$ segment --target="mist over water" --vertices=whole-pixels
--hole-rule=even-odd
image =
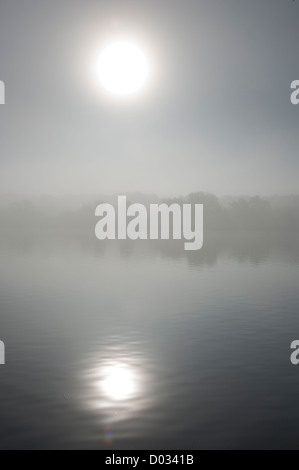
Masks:
[[[298,237],[293,231],[261,232],[207,231],[202,251],[185,252],[181,241],[98,241],[89,230],[23,230],[17,232],[1,231],[0,305],[1,317],[1,336],[7,347],[7,365],[1,369],[0,448],[190,449],[205,448],[293,448],[297,446],[298,433],[294,432],[299,414],[297,369],[290,364],[290,345],[299,328],[297,311],[299,303],[297,282],[299,272]]]
[[[299,337],[299,264],[298,125],[297,82],[298,78],[299,2],[282,0],[219,1],[205,0],[43,0],[0,0],[0,344],[5,350],[5,365],[0,364],[0,449],[183,449],[297,449],[299,440],[298,369],[290,362],[290,344]],[[118,196],[126,196],[128,204],[203,205],[203,248],[186,252],[183,240],[101,240],[96,239],[96,209],[102,202],[116,206]]]

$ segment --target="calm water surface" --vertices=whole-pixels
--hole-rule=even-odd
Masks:
[[[221,239],[210,237],[201,253],[187,253],[172,242],[155,245],[144,243],[103,244],[82,238],[72,240],[66,235],[56,240],[46,235],[35,238],[3,236],[0,247],[0,337],[6,344],[6,365],[0,367],[0,448],[51,449],[126,449],[299,448],[299,369],[290,364],[290,343],[299,337],[299,244],[296,236],[279,236],[271,240],[265,236],[242,237]]]

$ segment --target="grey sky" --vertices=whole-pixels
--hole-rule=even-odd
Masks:
[[[0,0],[0,78],[6,84],[6,105],[0,107],[0,192],[27,194],[73,194],[133,191],[155,192],[161,195],[176,195],[202,190],[222,194],[250,194],[297,193],[299,172],[298,143],[299,106],[293,106],[290,101],[290,83],[299,77],[299,1],[285,0],[109,0]],[[147,50],[152,62],[153,78],[149,89],[139,97],[125,103],[109,99],[96,88],[92,65],[106,38],[113,35],[134,37]]]

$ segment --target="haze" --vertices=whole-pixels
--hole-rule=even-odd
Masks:
[[[298,149],[298,130],[299,108],[290,103],[290,83],[298,78],[299,4],[290,0],[215,1],[211,0],[131,0],[116,1],[88,0],[55,0],[48,2],[0,0],[0,79],[4,81],[6,89],[6,105],[0,107],[0,195],[75,195],[140,191],[157,194],[162,197],[205,191],[219,195],[256,194],[263,195],[297,193],[299,172]],[[148,51],[153,72],[150,85],[144,93],[124,103],[110,98],[102,92],[93,73],[94,61],[105,42],[114,37],[130,37]]]

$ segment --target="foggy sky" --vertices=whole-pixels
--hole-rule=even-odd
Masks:
[[[293,106],[290,101],[290,83],[299,78],[299,1],[285,0],[165,0],[0,0],[0,78],[6,85],[6,106],[0,106],[0,193],[35,194],[73,194],[140,191],[172,196],[197,191],[208,191],[218,194],[269,194],[298,193],[299,160],[298,155],[299,106]],[[143,46],[149,56],[153,72],[150,87],[138,96],[124,102],[107,97],[97,84],[93,69],[96,58],[106,41],[114,37],[130,37]]]

